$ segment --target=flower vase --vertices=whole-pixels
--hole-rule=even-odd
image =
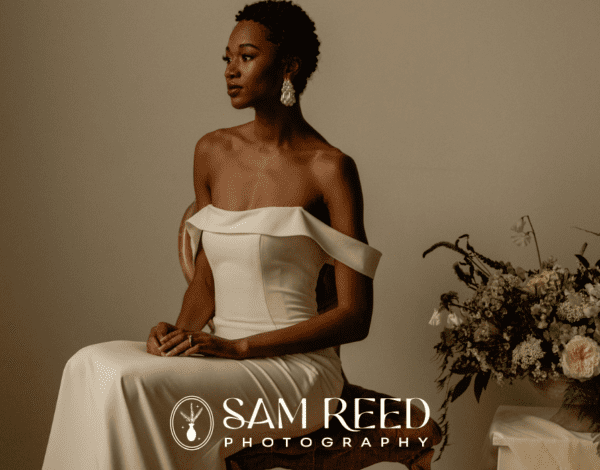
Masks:
[[[550,400],[556,405],[560,405],[557,411],[549,420],[570,431],[577,432],[595,432],[595,420],[593,414],[596,409],[596,402],[590,403],[584,397],[573,399],[567,404],[564,399],[565,393],[574,380],[562,376],[556,379],[547,379],[540,382],[535,382],[530,377],[530,382],[538,393],[545,398]]]

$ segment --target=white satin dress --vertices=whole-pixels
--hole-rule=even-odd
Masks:
[[[310,353],[241,360],[207,357],[160,357],[147,354],[145,342],[114,341],[84,347],[68,361],[64,370],[44,463],[43,470],[132,469],[225,469],[225,458],[247,446],[249,437],[255,445],[265,437],[276,439],[307,434],[324,426],[324,398],[340,396],[343,385],[340,361],[332,347]],[[330,227],[300,207],[267,207],[242,211],[229,211],[208,205],[185,222],[191,238],[194,258],[201,240],[214,276],[216,311],[214,319],[216,336],[233,339],[284,328],[317,316],[315,288],[322,265],[336,259],[360,273],[373,277],[381,255],[379,251]],[[213,432],[207,443],[197,450],[185,449],[176,443],[170,424],[175,405],[186,396],[201,397],[214,414]],[[293,414],[305,397],[307,410],[305,426],[298,418],[279,429],[276,424],[281,397]],[[243,406],[233,403],[229,406],[245,418],[246,425],[230,420],[231,430],[224,425],[224,419],[232,414],[224,410],[223,401],[232,397],[242,400]],[[255,424],[248,428],[257,402],[261,397],[265,405],[255,417]],[[275,425],[274,429],[268,424],[269,416]]]

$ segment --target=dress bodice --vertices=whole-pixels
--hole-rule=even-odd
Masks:
[[[301,322],[317,315],[317,307],[315,290],[319,273],[324,263],[331,263],[336,259],[360,273],[373,277],[381,255],[379,251],[360,241],[339,232],[313,216],[301,207],[267,207],[242,211],[229,211],[208,205],[186,221],[186,229],[190,235],[194,260],[201,241],[213,274],[215,285],[215,335],[233,339],[282,328]]]
[[[65,368],[43,469],[155,469],[207,468],[226,470],[225,458],[244,448],[247,439],[302,437],[324,426],[323,409],[326,398],[341,397],[344,380],[339,356],[330,348],[302,353],[239,360],[216,357],[172,357],[168,359],[148,354],[145,342],[114,341],[81,348],[68,362]],[[233,339],[287,327],[317,315],[315,287],[322,264],[335,259],[372,278],[381,253],[365,244],[334,230],[299,207],[270,207],[246,211],[227,211],[208,205],[185,222],[194,258],[201,241],[212,270],[215,283],[215,335]],[[190,427],[186,415],[175,411],[187,399],[200,399],[207,409],[196,422],[197,437],[193,447],[186,432]],[[261,418],[279,414],[282,401],[288,409],[297,410],[302,406],[302,419],[292,419],[275,428]],[[235,397],[245,405],[237,409],[248,426],[223,426],[230,414],[224,406],[225,400]],[[264,407],[257,422],[252,410],[260,399]],[[187,403],[179,411],[189,409]]]

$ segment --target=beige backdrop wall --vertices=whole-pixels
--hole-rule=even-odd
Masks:
[[[600,240],[570,228],[575,225],[600,232],[598,176],[600,172],[600,3],[591,1],[334,1],[300,0],[317,25],[322,45],[319,67],[302,100],[305,116],[330,142],[356,159],[363,185],[369,242],[384,253],[376,278],[376,302],[371,334],[365,341],[343,347],[344,368],[351,381],[399,397],[422,397],[436,411],[442,400],[433,383],[438,371],[432,352],[440,330],[426,324],[442,292],[459,287],[450,268],[455,259],[450,253],[436,253],[423,260],[420,254],[437,240],[452,240],[467,231],[480,251],[532,268],[537,264],[534,248],[518,248],[510,242],[510,225],[523,215],[530,214],[540,240],[542,256],[556,255],[566,267],[575,267],[574,253],[588,240],[592,257],[600,256]],[[176,238],[181,214],[193,198],[192,157],[195,141],[207,131],[251,120],[252,111],[233,111],[226,94],[221,57],[242,0],[215,0],[162,2],[114,1],[4,2],[0,4],[1,147],[0,151],[1,239],[2,425],[0,429],[0,460],[4,468],[37,469],[42,463],[64,363],[81,347],[97,342],[118,339],[145,340],[150,327],[162,320],[175,322],[186,285],[178,264]],[[546,404],[524,383],[501,389],[493,383],[477,405],[470,390],[451,410],[452,445],[434,469],[473,469],[496,406],[503,404]],[[391,464],[379,464],[377,469],[398,468]]]

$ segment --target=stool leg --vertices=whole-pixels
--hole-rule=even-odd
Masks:
[[[416,456],[416,458],[412,460],[407,465],[410,470],[431,470],[431,462],[435,451],[432,449],[427,449],[422,453]]]

